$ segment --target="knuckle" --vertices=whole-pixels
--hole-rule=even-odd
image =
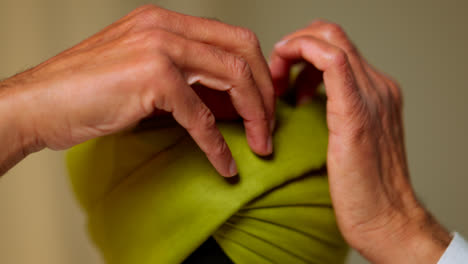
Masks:
[[[328,23],[323,26],[323,34],[327,39],[332,40],[337,43],[339,43],[339,46],[346,51],[352,53],[357,53],[356,47],[354,45],[348,37],[345,31],[340,25],[333,23]]]
[[[258,38],[256,34],[251,30],[247,28],[246,28],[241,27],[237,28],[237,34],[240,40],[247,43],[252,46],[258,47],[260,46]]]
[[[159,12],[160,8],[157,6],[153,4],[148,4],[137,8],[132,12],[135,14],[132,20],[135,25],[151,25],[157,23],[157,19],[159,18]]]
[[[226,143],[225,145],[224,139],[221,137],[217,137],[213,139],[214,141],[208,148],[206,151],[208,155],[217,156],[225,154],[228,150],[228,147]]]
[[[348,57],[345,51],[341,49],[335,49],[335,50],[331,52],[329,56],[330,62],[332,65],[337,66],[344,66],[348,65]]]
[[[172,68],[173,66],[168,57],[162,54],[157,52],[152,52],[154,53],[146,53],[142,54],[142,63],[139,65],[140,73],[143,72],[147,73],[148,76],[154,77],[150,79],[153,79],[157,75],[159,76],[161,74],[165,76],[166,76],[173,70]]]
[[[142,45],[151,51],[157,53],[163,53],[169,56],[174,59],[183,58],[184,54],[184,50],[186,50],[185,43],[182,39],[177,37],[166,31],[162,29],[153,29],[137,34],[140,34],[139,40],[138,44]]]
[[[196,120],[193,120],[198,127],[205,129],[209,129],[215,127],[215,123],[216,121],[214,116],[208,107],[204,106],[198,111],[196,116]]]
[[[323,25],[323,32],[331,37],[342,37],[346,35],[345,31],[344,30],[339,24],[333,23],[327,23]]]
[[[167,61],[168,57],[164,55],[161,49],[164,44],[164,37],[159,34],[158,31],[153,30],[151,31],[145,31],[129,34],[128,34],[123,41],[125,46],[130,46],[133,50],[134,59],[133,62],[136,60],[138,67],[142,66],[153,71],[159,71],[168,66]]]
[[[218,48],[210,46],[201,46],[200,51],[201,52],[207,52],[209,56],[211,56],[223,66],[232,71],[231,72],[231,73],[236,72],[237,62],[236,60],[239,59],[235,56],[233,56]]]
[[[224,64],[225,64],[229,62],[231,57],[224,51],[218,48],[211,46],[200,46],[201,49],[199,50],[202,52],[207,52],[217,60]]]
[[[397,105],[401,107],[403,104],[403,96],[402,91],[399,84],[392,80],[390,82],[389,80],[389,85],[393,99]]]
[[[172,67],[170,63],[168,63],[168,59],[161,55],[157,54],[157,55],[150,56],[147,62],[146,63],[148,68],[150,72],[161,74],[165,74],[169,73],[172,69]]]
[[[262,108],[261,109],[257,109],[250,113],[244,120],[246,122],[251,123],[255,123],[258,125],[264,126],[268,126],[269,122],[269,121],[266,110]]]
[[[268,119],[267,114],[265,110],[260,110],[258,116],[257,121],[259,121],[263,124],[267,125],[268,123]]]
[[[133,11],[133,12],[138,13],[144,12],[147,11],[153,10],[153,11],[158,9],[158,7],[156,5],[152,4],[146,4],[141,6],[140,6]]]
[[[159,50],[164,44],[166,38],[161,30],[152,30],[139,33],[138,34],[140,39],[139,40],[141,44],[149,47],[153,50]]]
[[[252,77],[252,73],[249,65],[245,59],[238,57],[236,57],[232,60],[231,65],[233,75],[237,78],[250,78]]]
[[[338,40],[342,49],[350,54],[354,55],[358,55],[358,51],[354,44],[346,37],[342,38],[343,39]]]

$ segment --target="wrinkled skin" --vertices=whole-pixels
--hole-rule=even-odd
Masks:
[[[261,155],[272,154],[271,133],[274,126],[274,87],[279,96],[288,88],[290,67],[297,62],[308,62],[296,83],[298,103],[304,102],[313,96],[315,87],[323,80],[327,96],[327,121],[329,130],[328,169],[331,196],[339,227],[348,243],[373,263],[436,263],[451,239],[447,231],[436,222],[417,200],[410,182],[403,137],[401,92],[395,81],[370,66],[339,26],[328,22],[318,21],[287,36],[274,47],[269,70],[261,53],[257,39],[251,31],[210,20],[182,15],[150,5],[136,10],[85,41],[30,70],[0,82],[0,138],[2,149],[0,153],[0,175],[5,172],[28,154],[45,148],[64,149],[93,138],[113,133],[131,126],[149,116],[170,113],[192,136],[221,175],[228,176],[236,175],[237,170],[231,154],[215,124],[215,114],[218,119],[230,119],[240,117],[244,120],[248,142],[254,152]]]
[[[267,64],[261,52],[257,38],[252,31],[212,20],[178,14],[152,5],[148,5],[137,9],[87,40],[32,69],[2,82],[0,92],[0,98],[16,98],[0,101],[0,107],[20,110],[26,120],[20,124],[23,138],[29,151],[7,162],[10,166],[4,166],[3,172],[29,152],[45,148],[64,149],[93,138],[109,134],[123,129],[154,113],[169,112],[192,136],[221,175],[234,176],[238,172],[229,149],[215,124],[215,116],[190,86],[196,82],[221,93],[229,100],[223,105],[230,105],[244,121],[248,142],[254,152],[260,155],[269,155],[272,151],[271,131],[273,124],[275,94]],[[4,106],[16,100],[14,105]],[[218,113],[220,118],[224,117],[222,113]],[[233,118],[232,112],[228,117]]]
[[[374,263],[436,263],[450,242],[450,236],[426,211],[417,200],[410,182],[404,143],[404,137],[402,121],[402,98],[400,89],[397,83],[389,77],[373,68],[361,55],[340,26],[324,21],[315,21],[307,27],[289,35],[276,45],[271,58],[270,67],[275,87],[279,94],[283,94],[288,86],[290,67],[297,62],[307,62],[296,83],[298,101],[303,102],[313,97],[315,87],[323,80],[327,96],[327,120],[329,131],[329,140],[327,165],[328,169],[331,195],[339,226],[346,240],[364,256]]]

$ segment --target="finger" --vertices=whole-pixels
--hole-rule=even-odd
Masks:
[[[247,62],[251,69],[256,86],[260,91],[266,112],[270,127],[272,128],[274,123],[275,99],[275,94],[269,70],[266,61],[262,54],[258,39],[252,31],[242,28],[226,24],[219,21],[185,15],[153,6],[148,6],[143,13],[139,13],[140,20],[143,27],[160,28],[183,36],[186,38],[216,46],[229,52],[241,57]]]
[[[373,87],[369,84],[369,80],[362,56],[354,44],[350,39],[343,28],[339,25],[331,22],[320,20],[316,20],[307,27],[301,30],[295,32],[285,38],[286,40],[302,36],[311,36],[329,43],[343,50],[347,56],[351,67],[355,75],[356,80],[362,89],[366,90],[369,87]]]
[[[403,104],[403,97],[402,92],[400,88],[400,86],[397,81],[387,74],[377,69],[366,61],[364,59],[364,62],[367,72],[369,72],[370,77],[381,82],[386,84],[386,88],[390,90],[389,91],[394,101],[399,108],[401,108]]]
[[[374,82],[376,89],[378,89],[383,98],[381,104],[386,106],[385,111],[386,109],[385,117],[391,120],[390,124],[387,122],[381,122],[386,130],[387,131],[392,131],[394,132],[389,134],[394,138],[395,141],[401,141],[404,139],[404,135],[402,127],[392,125],[397,123],[402,124],[402,109],[403,103],[402,94],[399,86],[395,80],[391,77],[372,66],[365,61],[364,60],[366,69],[372,81]],[[400,149],[402,154],[404,154],[404,150]]]
[[[322,81],[322,73],[313,66],[309,64],[304,67],[304,68],[300,73],[295,82],[294,87],[296,90],[296,101],[298,105],[304,104],[312,99],[316,92],[317,88]]]
[[[308,36],[303,36],[294,38],[275,46],[274,55],[275,59],[272,63],[277,63],[280,67],[289,61],[296,61],[302,59],[312,64],[314,67],[323,72],[323,77],[329,102],[334,104],[337,110],[343,113],[349,113],[353,106],[354,102],[358,99],[359,95],[352,70],[345,52],[339,48],[316,38]],[[272,65],[273,69],[278,65]]]
[[[222,120],[226,121],[231,120],[238,120],[240,117],[233,105],[230,97],[228,93],[209,88],[199,83],[195,83],[197,84],[191,85],[192,88],[212,112],[215,116],[217,120]]]
[[[186,82],[181,75],[176,69],[167,72],[165,80],[160,80],[159,86],[164,88],[164,94],[158,98],[165,98],[164,106],[160,107],[172,113],[176,121],[187,130],[197,144],[206,155],[209,160],[220,174],[226,177],[230,177],[237,174],[237,167],[230,151],[222,135],[216,126],[215,122],[215,118],[211,112]]]
[[[306,27],[302,29],[296,31],[292,33],[284,38],[286,40],[306,35],[310,35],[330,43],[334,45],[343,49],[346,53],[351,54],[355,54],[359,56],[359,52],[354,44],[350,39],[343,28],[338,24],[332,22],[321,20],[315,20]]]
[[[230,95],[232,103],[239,115],[243,118],[248,142],[254,152],[260,155],[268,155],[272,153],[272,139],[270,135],[270,129],[266,111],[263,102],[261,93],[257,88],[249,65],[244,59],[210,45],[186,39],[168,32],[169,36],[161,36],[166,40],[173,44],[165,50],[171,59],[184,73],[188,84],[199,82],[207,87],[226,92]],[[166,34],[162,32],[158,34]]]
[[[281,96],[287,91],[290,85],[290,77],[291,69],[293,65],[302,60],[286,60],[278,56],[278,55],[274,50],[270,57],[270,61],[269,66],[276,95]]]

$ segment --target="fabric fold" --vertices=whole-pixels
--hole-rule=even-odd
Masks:
[[[70,178],[77,198],[88,215],[88,225],[91,236],[108,263],[122,264],[139,263],[144,264],[167,263],[180,263],[209,237],[213,236],[229,257],[236,263],[343,263],[347,248],[337,228],[328,192],[327,178],[321,170],[326,163],[327,134],[324,101],[316,100],[297,109],[280,102],[277,113],[277,129],[274,136],[275,154],[266,160],[252,153],[246,141],[242,124],[238,122],[226,122],[218,125],[230,148],[238,166],[239,172],[238,182],[228,181],[217,174],[205,156],[185,131],[172,120],[149,120],[130,130],[113,135],[89,141],[70,150],[67,157]]]

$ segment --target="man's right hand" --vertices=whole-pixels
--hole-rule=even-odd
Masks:
[[[373,263],[436,263],[450,242],[450,235],[426,210],[417,199],[410,181],[405,149],[402,116],[402,101],[400,88],[391,78],[380,72],[369,64],[339,25],[318,19],[307,27],[290,34],[275,46],[270,65],[274,82],[279,94],[289,86],[289,71],[293,63],[307,62],[296,83],[298,102],[310,99],[314,93],[314,89],[323,79],[327,96],[327,122],[329,130],[327,161],[331,198],[339,227],[344,237],[352,247]]]
[[[18,111],[8,113],[23,121],[19,132],[24,142],[35,142],[26,148],[36,150],[46,147],[53,149],[64,149],[91,139],[121,130],[158,111],[170,112],[179,123],[187,130],[207,156],[219,173],[225,176],[234,176],[238,171],[229,149],[215,124],[215,117],[190,85],[198,82],[211,89],[227,92],[235,109],[244,121],[248,142],[254,152],[261,155],[272,154],[271,132],[273,123],[275,97],[269,70],[261,51],[257,38],[251,31],[212,20],[183,15],[150,5],[137,9],[87,40],[28,71],[17,75],[0,83],[0,103]]]

